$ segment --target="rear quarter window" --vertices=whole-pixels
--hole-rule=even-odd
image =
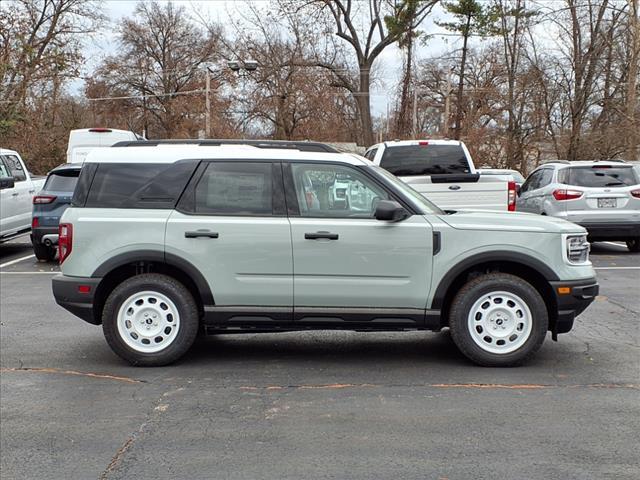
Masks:
[[[94,208],[130,208],[153,209],[173,209],[199,161],[188,160],[169,164],[141,164],[105,163],[98,164],[86,196],[85,207]],[[78,186],[83,183],[84,172]],[[80,196],[78,191],[74,198]]]
[[[413,176],[426,175],[470,173],[469,162],[461,145],[409,145],[405,146],[388,147],[384,151],[380,165],[384,169],[397,176]]]
[[[561,172],[559,180],[564,184],[576,186],[597,188],[610,187],[624,187],[638,184],[640,181],[637,174],[631,166],[617,166],[613,167],[605,166],[586,166],[584,167],[570,167],[565,169]]]

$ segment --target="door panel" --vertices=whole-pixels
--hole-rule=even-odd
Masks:
[[[180,256],[199,268],[209,285],[217,306],[291,306],[293,302],[293,267],[291,253],[291,238],[289,222],[286,218],[254,217],[234,217],[187,215],[174,210],[168,221],[166,235],[166,252]],[[200,231],[208,236],[195,236],[190,234]]]
[[[421,216],[415,215],[398,223],[383,222],[373,219],[340,219],[290,218],[293,243],[295,306],[340,307],[415,308],[424,309],[429,292],[432,261],[432,226]],[[305,239],[305,234],[326,231],[338,236],[337,240],[322,239]]]

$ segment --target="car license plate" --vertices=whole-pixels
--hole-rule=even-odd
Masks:
[[[598,198],[598,208],[616,208],[617,206],[617,202],[615,198]]]

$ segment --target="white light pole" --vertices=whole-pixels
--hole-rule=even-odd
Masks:
[[[246,92],[246,77],[248,76],[258,68],[258,62],[254,60],[244,60],[231,60],[227,62],[228,67],[231,70],[243,79],[242,90],[242,97],[243,102],[247,103]],[[248,120],[248,106],[247,104],[243,110],[242,129],[242,137],[245,138],[246,134],[246,124]]]

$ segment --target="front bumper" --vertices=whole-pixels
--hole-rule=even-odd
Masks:
[[[588,236],[590,240],[607,239],[612,239],[623,240],[630,239],[634,237],[640,237],[640,222],[595,223],[581,222],[578,224],[582,226],[588,231]]]
[[[102,278],[73,277],[61,275],[56,275],[52,280],[52,288],[54,297],[57,303],[68,311],[89,323],[96,325],[101,324],[101,318],[95,318],[93,307],[95,292]],[[85,287],[82,292],[80,287]]]
[[[572,329],[575,318],[579,315],[592,303],[599,292],[599,286],[595,277],[589,279],[574,281],[554,281],[550,283],[554,291],[557,308],[557,314],[555,322],[552,326],[552,330],[554,337],[558,334],[568,332]],[[559,293],[561,288],[569,289],[568,293]]]

